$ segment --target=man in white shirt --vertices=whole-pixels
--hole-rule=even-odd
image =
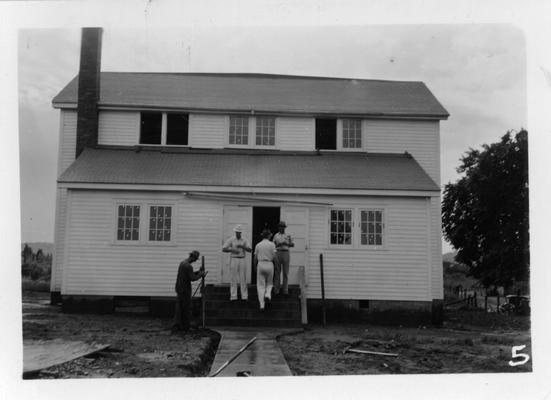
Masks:
[[[231,278],[230,289],[230,300],[233,301],[238,299],[238,291],[237,287],[239,282],[241,292],[241,300],[248,300],[248,292],[246,278],[247,264],[246,266],[245,252],[251,252],[251,249],[247,240],[242,235],[243,228],[238,224],[234,229],[235,235],[227,240],[221,251],[230,253],[230,274]]]
[[[284,221],[280,221],[278,225],[279,232],[274,235],[273,241],[277,250],[274,268],[274,294],[279,294],[281,288],[285,297],[288,293],[288,278],[290,258],[289,247],[295,247],[290,235],[285,233],[286,225]],[[281,285],[281,272],[283,275],[283,285]]]
[[[271,298],[271,293],[273,285],[273,275],[274,269],[273,262],[276,252],[274,243],[269,240],[271,237],[271,233],[269,229],[264,229],[261,234],[263,240],[256,245],[254,252],[255,263],[257,266],[257,288],[258,298],[260,306],[260,310],[264,311],[266,305],[269,305]]]

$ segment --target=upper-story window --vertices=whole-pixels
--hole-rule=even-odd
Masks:
[[[162,134],[162,121],[163,117],[162,113],[158,112],[141,112],[140,133],[140,144],[161,144]]]
[[[362,148],[361,120],[349,119],[345,119],[342,121],[343,127],[343,139],[342,148]]]
[[[234,116],[230,116],[229,137],[229,145],[248,145],[248,117]]]
[[[188,145],[188,135],[189,115],[185,113],[142,112],[141,111],[140,130],[140,144],[161,145]]]
[[[275,146],[275,118],[271,117],[256,117],[256,145],[263,146]]]
[[[315,148],[322,150],[337,150],[337,120],[333,118],[315,118]]]

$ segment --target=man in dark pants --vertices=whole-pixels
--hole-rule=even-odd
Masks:
[[[173,324],[172,331],[188,331],[190,327],[192,306],[192,293],[191,282],[199,279],[205,275],[205,271],[202,267],[198,272],[194,272],[193,268],[191,264],[199,259],[200,253],[194,249],[187,259],[183,261],[179,265],[175,290],[177,294],[177,299]]]

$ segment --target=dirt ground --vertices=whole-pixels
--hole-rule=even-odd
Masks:
[[[426,326],[414,327],[384,326],[365,324],[333,324],[326,327],[311,324],[303,332],[279,337],[278,341],[293,375],[331,375],[498,372],[528,372],[532,370],[531,358],[525,365],[510,366],[513,346],[527,345],[520,353],[531,355],[531,347],[529,317],[508,316],[485,312],[453,310],[447,312],[445,325],[440,328]],[[23,292],[23,341],[59,339],[110,344],[110,349],[45,369],[30,378],[40,379],[65,378],[163,377],[193,377],[206,376],[210,369],[220,337],[216,332],[207,329],[174,335],[170,333],[170,320],[154,318],[147,315],[129,314],[92,315],[62,313],[59,306],[49,306],[49,293]],[[398,354],[397,357],[342,352],[349,346],[364,350]]]
[[[455,373],[532,372],[530,329],[528,317],[505,316],[480,312],[454,310],[447,313],[447,321],[442,328],[430,327],[392,327],[368,325],[345,325],[311,326],[303,333],[280,337],[279,342],[285,357],[294,375],[333,375]],[[527,346],[518,353],[530,354],[530,360],[524,365],[510,366],[509,362],[512,358],[512,346]],[[397,354],[397,357],[343,352],[349,345],[353,348],[376,352]],[[523,358],[515,358],[516,363]]]
[[[206,376],[210,369],[219,340],[219,334],[210,330],[197,330],[190,333],[171,334],[170,329],[171,321],[167,319],[152,318],[147,315],[126,314],[92,315],[62,313],[60,307],[48,305],[49,293],[31,292],[23,292],[23,341],[59,339],[74,341],[92,342],[111,345],[108,349],[91,355],[45,369],[34,375],[27,377],[36,379],[69,378],[166,377],[185,377]]]

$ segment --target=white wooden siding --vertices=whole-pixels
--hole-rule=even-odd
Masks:
[[[403,153],[407,151],[412,155],[432,179],[438,184],[440,184],[440,156],[439,133],[439,121],[419,121],[365,120],[364,124],[365,130],[365,140],[363,145],[368,152],[383,153]]]
[[[59,148],[58,146],[58,178],[75,159],[76,145],[77,112],[73,110],[61,110],[60,115]]]
[[[278,117],[276,125],[276,142],[279,149],[284,150],[310,151],[314,150],[314,129],[313,118],[285,117]]]
[[[410,300],[425,301],[431,299],[427,248],[428,234],[427,203],[423,198],[404,199],[394,198],[377,199],[365,198],[360,201],[351,199],[334,201],[335,207],[346,207],[385,208],[385,248],[374,250],[357,248],[343,249],[334,249],[327,246],[328,214],[326,209],[316,208],[310,209],[310,227],[308,281],[308,298],[321,298],[320,269],[319,255],[322,253],[324,257],[325,298],[345,299]]]
[[[69,207],[71,215],[67,232],[67,249],[62,294],[172,296],[178,263],[193,249],[197,249],[206,257],[207,283],[219,283],[223,257],[221,249],[224,238],[222,230],[224,206],[245,206],[268,205],[247,201],[208,200],[185,197],[178,193],[165,193],[93,191],[72,190]],[[274,195],[274,206],[284,206],[279,200],[325,201],[338,207],[367,208],[383,208],[385,212],[385,249],[371,250],[357,247],[345,250],[332,248],[328,245],[328,206],[308,206],[308,228],[306,268],[309,298],[321,297],[319,265],[319,253],[324,255],[326,297],[330,299],[362,299],[427,301],[437,297],[441,281],[438,251],[440,239],[436,225],[435,204],[439,204],[436,198],[431,203],[425,198],[316,196],[288,196]],[[136,245],[118,245],[113,243],[113,220],[115,199],[126,199],[130,201],[148,201],[161,199],[176,203],[178,218],[172,223],[177,242],[172,246]]]
[[[221,115],[199,114],[190,114],[189,119],[189,144],[191,147],[202,148],[223,148],[229,134],[228,127],[227,116]]]
[[[118,111],[100,111],[99,116],[98,139],[98,144],[103,145],[116,145],[133,146],[138,144],[139,140],[140,118],[140,112]]]
[[[442,241],[437,239],[442,237],[441,210],[441,201],[440,196],[436,197],[432,197],[430,205],[431,224],[431,252],[432,270],[431,274],[432,286],[432,295],[433,299],[443,299],[444,294],[443,289]]]
[[[69,211],[71,215],[67,232],[65,266],[61,294],[170,296],[174,295],[174,285],[179,262],[186,258],[189,252],[194,249],[200,249],[208,271],[207,283],[218,283],[219,277],[220,243],[219,222],[222,216],[217,204],[206,201],[199,203],[195,200],[184,199],[180,194],[158,193],[154,195],[145,193],[95,191],[74,191],[70,194]],[[116,212],[114,208],[117,200],[125,200],[129,202],[145,202],[162,199],[167,202],[175,202],[178,213],[173,223],[173,234],[177,236],[175,245],[119,244],[114,243],[114,216]],[[141,218],[140,224],[148,224],[147,219]]]
[[[58,188],[56,192],[55,228],[54,231],[54,248],[52,264],[51,281],[51,286],[50,284],[51,291],[60,291],[61,287],[63,272],[64,245],[66,225],[67,207],[67,189],[60,189]]]

